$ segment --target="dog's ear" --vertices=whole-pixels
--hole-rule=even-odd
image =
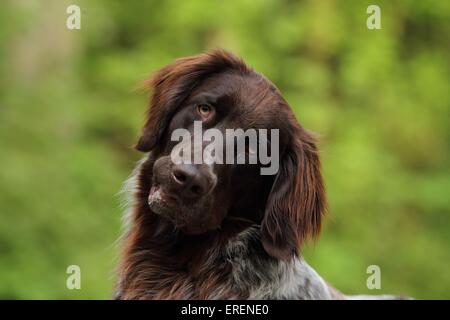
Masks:
[[[290,135],[292,137],[281,157],[280,168],[274,182],[267,201],[265,214],[261,226],[261,239],[266,252],[277,259],[288,260],[297,255],[301,245],[307,238],[313,238],[318,235],[320,231],[322,218],[326,210],[325,192],[320,169],[320,162],[314,138],[311,134],[295,123],[294,130]]]
[[[249,69],[242,60],[228,52],[221,50],[214,50],[212,52],[176,60],[172,63],[158,71],[148,80],[144,83],[153,91],[147,115],[147,119],[138,142],[135,147],[137,150],[145,152],[151,151],[157,144],[167,128],[169,121],[178,108],[189,95],[195,87],[199,85],[205,78],[213,74],[222,72],[229,69],[238,70],[242,72],[249,72]]]

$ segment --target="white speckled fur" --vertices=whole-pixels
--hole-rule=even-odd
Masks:
[[[259,240],[259,228],[256,224],[255,226],[246,230],[230,241],[227,247],[228,260],[232,265],[232,275],[236,286],[244,291],[250,291],[250,299],[331,299],[332,297],[327,286],[324,281],[306,262],[302,257],[295,258],[289,262],[280,261],[269,257],[263,250]]]
[[[302,257],[296,257],[288,262],[274,259],[265,252],[261,244],[259,226],[255,225],[243,231],[229,241],[225,248],[226,262],[231,264],[230,284],[239,292],[249,292],[249,299],[294,299],[299,300],[322,299],[336,299],[329,287],[316,271],[310,267]],[[126,180],[120,193],[123,197],[122,205],[126,210],[123,220],[124,234],[129,230],[131,221],[131,209],[135,204],[134,195],[137,190],[137,176],[145,159],[141,159],[137,164],[130,177]],[[347,296],[343,295],[339,298],[352,300],[369,299],[399,299],[399,297],[388,295],[373,296],[364,295]],[[225,284],[217,286],[210,296],[213,299],[221,299],[226,288]]]

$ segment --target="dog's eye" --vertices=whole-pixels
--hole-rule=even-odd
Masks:
[[[197,111],[201,117],[205,120],[207,120],[212,117],[212,116],[214,112],[214,108],[210,105],[205,103],[206,104],[198,104],[197,107]]]

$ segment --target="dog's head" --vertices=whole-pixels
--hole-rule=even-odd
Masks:
[[[219,228],[226,217],[236,217],[246,219],[260,224],[262,241],[267,252],[276,258],[288,259],[296,254],[301,243],[307,238],[318,234],[326,205],[318,155],[313,137],[298,124],[292,111],[275,86],[263,76],[246,66],[243,61],[231,54],[223,51],[214,51],[210,53],[179,59],[158,71],[146,84],[153,90],[146,122],[136,148],[144,152],[150,152],[152,167],[148,175],[148,187],[145,191],[145,197],[152,212],[169,221],[186,234],[200,234]],[[174,161],[174,149],[184,151],[191,150],[190,161]],[[263,150],[278,164],[263,162]],[[276,169],[262,175],[263,169],[274,164]],[[210,142],[216,142],[214,152],[207,152]],[[250,142],[256,133],[257,144],[252,146]],[[198,130],[200,124],[202,138],[198,144]],[[236,146],[244,140],[243,150]],[[213,162],[206,159],[207,155],[213,156]],[[255,153],[257,161],[249,161]],[[228,148],[231,139],[233,148]],[[217,144],[222,136],[223,142]],[[266,139],[261,139],[264,132]]]

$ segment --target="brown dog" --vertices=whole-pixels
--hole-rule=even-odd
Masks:
[[[326,202],[317,149],[312,135],[300,126],[291,109],[276,87],[267,79],[247,66],[242,60],[223,50],[177,60],[159,71],[147,83],[153,91],[147,120],[136,148],[149,154],[139,163],[127,186],[133,194],[132,206],[128,218],[128,229],[123,238],[124,250],[115,297],[119,299],[213,299],[244,298],[291,299],[333,299],[345,297],[325,283],[322,279],[299,255],[299,248],[304,241],[318,235],[326,207]],[[213,128],[223,133],[228,129],[277,129],[279,133],[278,146],[280,157],[279,169],[276,175],[260,175],[261,164],[179,164],[172,162],[171,153],[176,143],[170,139],[175,130],[182,128],[191,133],[194,129],[194,121],[200,121],[204,128]]]

